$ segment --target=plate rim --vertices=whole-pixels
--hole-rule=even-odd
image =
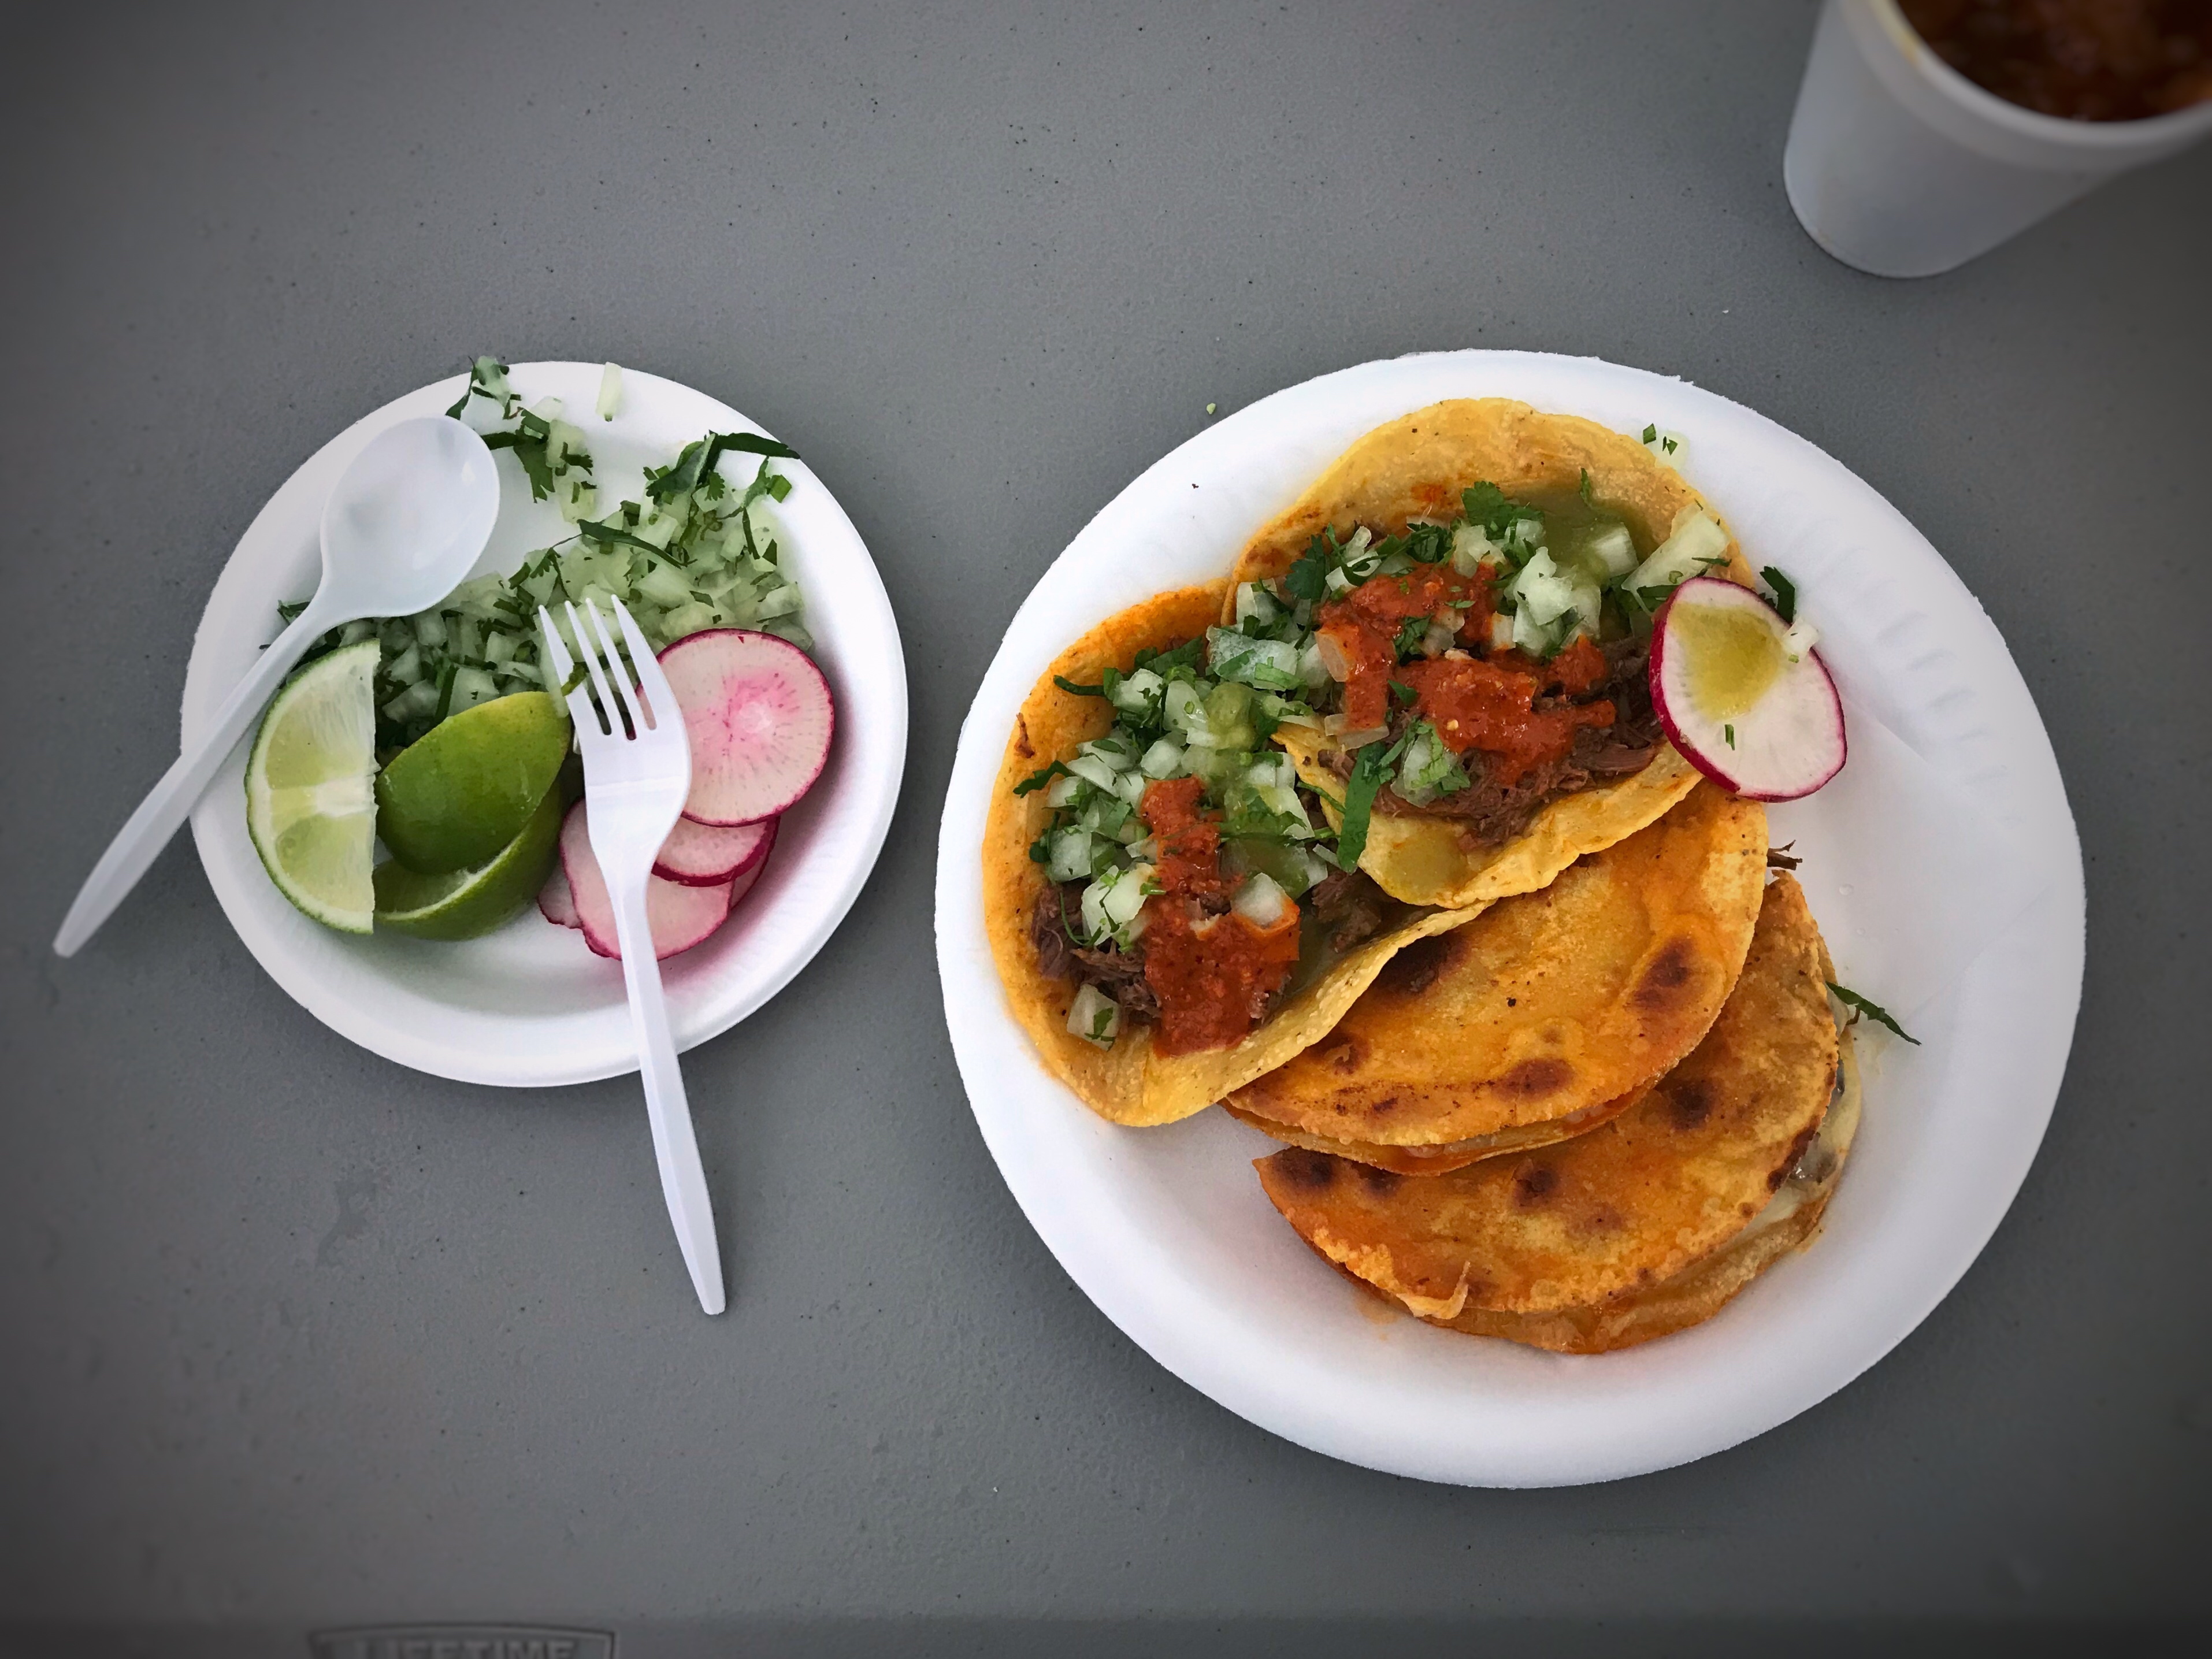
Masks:
[[[964,720],[940,823],[936,906],[938,956],[948,1026],[971,1110],[1000,1172],[1034,1231],[1092,1303],[1158,1362],[1220,1405],[1269,1431],[1340,1460],[1413,1478],[1467,1485],[1532,1487],[1630,1477],[1708,1456],[1778,1426],[1840,1389],[1894,1348],[1933,1310],[1980,1255],[2016,1198],[2057,1103],[2080,1007],[2086,946],[2086,898],[2079,839],[2045,726],[2006,643],[1955,571],[1901,513],[1841,461],[1756,410],[1682,380],[1592,357],[1546,353],[1474,349],[1410,354],[1351,366],[1285,388],[1197,433],[1139,473],[1093,517],[1040,576],[1011,621]],[[2008,936],[2033,925],[2058,947],[2042,976],[2065,1017],[2045,1024],[2032,1096],[2013,1113],[2003,1164],[1983,1187],[1981,1206],[1944,1263],[1884,1307],[1856,1309],[1867,1328],[1852,1352],[1784,1403],[1718,1431],[1674,1431],[1673,1445],[1611,1452],[1610,1460],[1569,1455],[1504,1460],[1412,1455],[1372,1436],[1343,1435],[1265,1382],[1242,1376],[1218,1349],[1173,1328],[1203,1306],[1200,1291],[1146,1238],[1114,1240],[1159,1275],[1145,1291],[1101,1269],[1071,1205],[1042,1201],[1003,1113],[988,1107],[975,1070],[983,1025],[1001,1035],[1012,1020],[1000,998],[956,1005],[956,988],[981,936],[980,880],[963,878],[962,866],[977,863],[981,814],[1006,737],[998,721],[982,729],[986,699],[1006,694],[1001,668],[1056,574],[1119,516],[1174,475],[1193,471],[1237,423],[1272,419],[1299,399],[1318,400],[1367,376],[1428,375],[1463,383],[1408,400],[1401,413],[1445,397],[1515,394],[1480,382],[1499,371],[1595,376],[1700,404],[1797,456],[1854,495],[1855,524],[1870,514],[1936,583],[1948,611],[1974,618],[1978,640],[1967,641],[1999,671],[1992,691],[2032,764],[2021,781],[2065,852],[2041,894],[1984,947],[1969,971],[1979,971]],[[1614,1359],[1552,1356],[1570,1364],[1608,1364]]]
[[[853,614],[884,647],[887,672],[866,696],[867,717],[882,763],[862,775],[846,822],[825,817],[809,827],[817,837],[836,830],[844,849],[830,897],[747,992],[697,1012],[675,1006],[678,1052],[687,1052],[739,1024],[787,987],[842,925],[879,860],[905,781],[911,693],[897,620],[872,555],[842,505],[809,465],[794,459],[785,463],[856,556],[866,580],[825,598],[810,591],[808,606]],[[301,963],[246,901],[244,884],[220,848],[231,832],[220,807],[225,781],[252,737],[250,730],[190,815],[195,852],[228,924],[258,965],[293,1000],[338,1036],[394,1063],[455,1082],[512,1088],[558,1087],[635,1073],[638,1062],[624,1023],[623,1037],[592,1052],[569,1054],[527,1041],[457,1046],[403,1028],[330,989],[311,963]],[[218,571],[196,626],[179,705],[179,736],[188,742],[228,688],[215,681],[213,636],[237,606],[283,596],[254,594],[245,565],[270,538],[291,533],[288,521],[304,507],[311,518],[319,514],[322,495],[315,477],[392,422],[447,408],[469,380],[463,370],[392,398],[333,434],[294,466],[254,514]],[[773,437],[771,429],[721,399],[681,381],[625,364],[625,387],[642,383],[709,404],[716,419]],[[511,363],[508,373],[524,381],[544,375],[600,374],[602,363],[550,359]],[[529,1019],[487,1010],[463,1010],[467,1018],[538,1035],[559,1018]],[[841,705],[840,727],[850,730],[857,720]]]

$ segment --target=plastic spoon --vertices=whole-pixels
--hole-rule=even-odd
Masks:
[[[493,456],[480,436],[456,418],[428,416],[399,422],[372,438],[342,475],[325,503],[320,523],[322,577],[308,605],[270,646],[221,707],[200,739],[180,756],[131,817],[87,878],[53,943],[58,955],[70,956],[98,929],[160,853],[284,678],[316,640],[333,627],[366,617],[412,615],[434,605],[466,578],[488,540],[499,509],[499,489]]]

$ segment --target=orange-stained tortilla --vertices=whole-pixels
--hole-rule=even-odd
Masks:
[[[1531,1150],[1591,1131],[1636,1105],[1651,1089],[1647,1082],[1613,1099],[1559,1118],[1502,1129],[1485,1136],[1431,1145],[1397,1146],[1382,1142],[1338,1139],[1315,1134],[1266,1119],[1237,1104],[1234,1097],[1222,1103],[1226,1112],[1286,1145],[1330,1154],[1402,1175],[1422,1176],[1442,1174],[1486,1158]]]
[[[1591,502],[1627,524],[1638,551],[1647,554],[1668,536],[1682,511],[1707,506],[1680,473],[1659,462],[1636,439],[1577,416],[1543,412],[1509,398],[1455,399],[1429,405],[1371,430],[1350,446],[1288,509],[1256,532],[1239,556],[1220,620],[1234,620],[1234,584],[1281,576],[1325,527],[1345,538],[1363,525],[1379,535],[1402,533],[1411,521],[1450,522],[1468,487],[1486,481],[1516,499],[1587,489]],[[1371,823],[1360,866],[1394,897],[1408,903],[1462,908],[1540,889],[1582,854],[1599,850],[1654,821],[1687,793],[1698,775],[1669,744],[1638,773],[1553,800],[1521,835],[1497,847],[1474,843],[1447,817],[1378,813]],[[1334,744],[1287,726],[1276,734],[1306,782],[1333,795],[1340,793]],[[1723,575],[1752,585],[1752,569],[1732,538]],[[1346,629],[1346,641],[1356,645],[1375,629]],[[1368,691],[1357,712],[1372,714],[1376,696]]]
[[[1232,1095],[1240,1109],[1310,1136],[1407,1146],[1455,1143],[1565,1117],[1616,1098],[1674,1064],[1704,1036],[1738,977],[1760,908],[1766,847],[1765,811],[1702,782],[1682,804],[1650,827],[1577,863],[1545,890],[1499,902],[1464,927],[1406,948],[1323,1037]]]
[[[1741,978],[1706,1038],[1635,1107],[1599,1129],[1520,1157],[1492,1159],[1421,1180],[1295,1148],[1257,1164],[1267,1196],[1315,1250],[1430,1319],[1450,1322],[1468,1310],[1528,1316],[1583,1306],[1659,1284],[1719,1249],[1762,1212],[1811,1147],[1835,1091],[1840,1048],[1826,990],[1826,955],[1800,889],[1785,875],[1771,885]]]
[[[1239,1042],[1182,1054],[1161,1053],[1151,1028],[1127,1030],[1109,1048],[1102,1048],[1065,1029],[1076,986],[1042,972],[1030,932],[1031,917],[1048,878],[1028,851],[1052,817],[1043,789],[1017,797],[1015,785],[1109,730],[1113,714],[1103,699],[1066,694],[1054,679],[1094,684],[1106,665],[1127,671],[1140,647],[1164,648],[1201,634],[1219,613],[1224,586],[1218,583],[1159,594],[1105,620],[1051,663],[1021,708],[994,785],[981,857],[986,931],[1010,1011],[1029,1035],[1043,1065],[1091,1109],[1116,1123],[1164,1124],[1190,1115],[1275,1066],[1328,1029],[1399,949],[1414,940],[1465,924],[1477,910],[1416,912],[1347,952],[1287,997],[1264,1024]]]

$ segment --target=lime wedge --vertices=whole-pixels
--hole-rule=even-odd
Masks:
[[[564,808],[558,789],[550,789],[519,835],[489,862],[475,869],[424,876],[393,860],[377,867],[374,877],[376,927],[422,938],[448,941],[474,938],[496,929],[532,900],[546,881],[555,860]]]
[[[375,832],[374,677],[379,662],[379,642],[373,638],[336,651],[302,668],[283,686],[264,714],[246,771],[246,823],[252,841],[275,884],[295,906],[313,919],[341,931],[367,934],[373,927],[372,848]]]
[[[563,705],[544,691],[511,693],[450,716],[391,760],[375,782],[379,833],[394,857],[410,870],[427,875],[477,869],[492,860],[522,832],[553,782],[570,747],[570,728]]]

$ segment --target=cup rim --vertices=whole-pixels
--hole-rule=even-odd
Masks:
[[[1978,85],[1950,65],[1917,32],[1903,13],[1899,0],[1856,0],[1869,9],[1905,66],[1915,71],[1926,87],[1960,109],[2025,137],[2090,152],[2132,150],[2212,130],[2212,99],[2155,116],[2123,121],[2087,121],[2047,114],[2014,103]]]

